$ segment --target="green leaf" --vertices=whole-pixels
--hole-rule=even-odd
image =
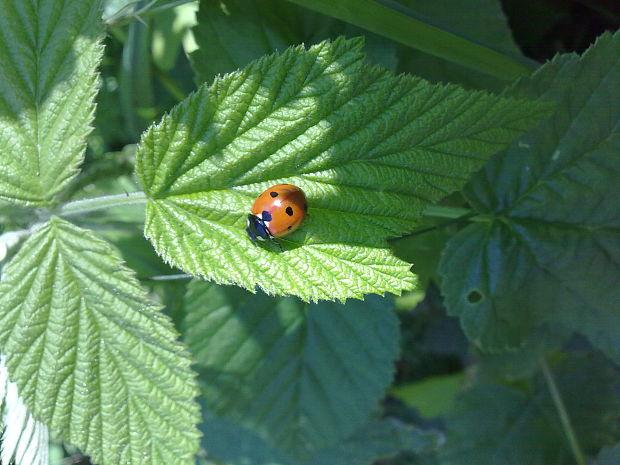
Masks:
[[[421,429],[390,418],[379,420],[373,420],[360,428],[350,437],[335,445],[318,451],[305,461],[298,461],[291,458],[286,458],[278,451],[247,429],[226,420],[214,418],[206,418],[202,426],[204,432],[203,445],[209,456],[222,462],[233,465],[369,465],[378,459],[404,452],[417,455],[435,452],[442,438],[436,431]]]
[[[111,464],[193,464],[198,444],[198,435],[195,425],[199,420],[194,376],[189,368],[190,360],[183,346],[175,340],[177,334],[157,304],[148,299],[131,272],[125,268],[114,250],[91,232],[54,218],[38,229],[26,242],[4,271],[0,287],[0,344],[6,356],[9,372],[29,410],[65,440],[79,447],[97,463]]]
[[[484,464],[489,465],[563,465],[574,462],[569,446],[561,427],[560,421],[547,387],[542,376],[538,376],[527,388],[509,386],[502,384],[485,384],[476,386],[462,394],[447,419],[447,443],[442,453],[443,463],[454,465]],[[566,359],[555,371],[556,380],[577,437],[585,453],[595,453],[601,446],[618,438],[619,431],[616,419],[620,411],[620,404],[614,389],[620,379],[613,366],[600,357],[585,356]]]
[[[24,404],[19,394],[16,384],[10,381],[8,372],[5,363],[5,358],[3,355],[0,359],[0,436],[1,440],[0,447],[0,463],[4,464],[25,465],[48,465],[49,433],[47,427],[32,416]]]
[[[404,452],[418,454],[434,452],[442,439],[437,432],[429,430],[423,430],[403,423],[393,419],[385,419],[371,422],[342,443],[334,447],[321,451],[303,465],[370,465],[380,458],[386,458]]]
[[[596,460],[592,465],[620,465],[620,443],[618,443],[613,446],[604,447],[600,452]]]
[[[400,2],[421,17],[426,18],[429,22],[475,42],[486,45],[515,57],[520,56],[521,52],[515,43],[499,0],[435,0],[431,2],[424,0],[400,0]],[[444,60],[416,49],[401,47],[398,55],[400,72],[408,72],[434,82],[451,82],[460,84],[468,88],[483,88],[501,91],[505,85],[505,81],[489,75],[455,63]]]
[[[463,373],[457,373],[446,375],[428,377],[421,380],[399,385],[390,390],[390,394],[394,397],[417,409],[422,416],[428,418],[436,417],[443,414],[448,411],[453,400],[463,385],[464,379]]]
[[[303,41],[299,29],[297,7],[287,2],[275,0],[228,0],[224,2],[211,0],[201,0],[197,16],[197,26],[193,28],[194,37],[199,48],[190,54],[190,59],[197,76],[197,82],[211,81],[217,74],[229,73],[245,66],[251,61],[276,51],[283,51],[289,46]]]
[[[555,323],[548,323],[534,329],[520,347],[512,350],[495,353],[479,353],[477,358],[479,362],[477,369],[479,377],[485,379],[505,378],[509,380],[516,380],[531,377],[540,369],[540,359],[546,357],[550,352],[558,351],[573,332]]]
[[[216,75],[232,72],[267,54],[284,50],[289,46],[301,43],[312,45],[329,38],[334,39],[339,36],[356,37],[364,35],[366,43],[365,49],[368,59],[390,69],[394,69],[396,62],[396,43],[387,39],[333,18],[296,6],[286,0],[228,0],[222,1],[202,0],[197,18],[198,22],[193,31],[198,49],[193,51],[190,56],[197,82],[210,82]]]
[[[469,174],[545,113],[543,105],[522,100],[502,99],[482,92],[466,92],[454,86],[434,86],[420,79],[392,74],[364,63],[360,40],[324,42],[307,50],[299,47],[254,62],[242,71],[217,79],[211,87],[202,87],[144,135],[137,154],[137,172],[148,197],[145,233],[163,259],[191,274],[225,284],[234,283],[253,291],[257,285],[268,293],[294,294],[305,300],[344,299],[370,293],[399,292],[416,286],[408,264],[394,257],[385,241],[415,227],[424,206],[463,186]],[[282,181],[302,187],[309,200],[309,215],[300,230],[282,241],[286,251],[254,246],[243,229],[253,200],[266,188]]]
[[[289,0],[294,3],[353,24],[408,46],[438,57],[505,80],[511,80],[530,73],[530,68],[511,56],[499,52],[494,49],[466,39],[445,29],[438,27],[409,9],[392,1],[380,0],[341,0],[336,2],[329,0]]]
[[[617,204],[620,192],[620,33],[603,35],[581,58],[573,55],[562,55],[546,65],[533,76],[518,83],[511,93],[519,97],[540,98],[557,102],[557,109],[554,116],[518,139],[502,156],[494,158],[464,191],[475,209],[490,220],[469,226],[452,239],[445,250],[440,270],[444,278],[442,289],[450,312],[461,317],[463,327],[469,338],[488,351],[520,345],[540,322],[549,321],[582,333],[594,344],[620,362],[620,318],[616,304],[620,299],[620,214]]]
[[[273,299],[263,294],[253,295],[240,289],[195,281],[190,285],[186,301],[185,338],[198,364],[206,406],[214,413],[252,429],[272,444],[296,457],[303,457],[319,449],[333,445],[348,436],[366,420],[389,384],[393,373],[393,363],[398,354],[398,322],[391,310],[389,301],[374,297],[362,302],[354,301],[346,306],[333,303],[305,304],[294,298]]]
[[[192,1],[174,8],[170,8],[153,16],[152,49],[153,61],[160,70],[171,71],[175,66],[178,61],[178,56],[181,49],[181,44],[186,41],[191,32],[191,28],[196,25],[196,13],[198,10],[198,2]]]
[[[58,0],[4,2],[0,22],[0,114],[0,151],[3,155],[0,170],[0,198],[24,205],[50,205],[58,193],[62,191],[77,173],[82,160],[93,115],[97,81],[96,71],[102,52],[100,37],[102,30],[100,22],[100,2],[91,0],[62,1]]]

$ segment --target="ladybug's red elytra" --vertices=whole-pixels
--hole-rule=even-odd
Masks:
[[[265,241],[287,236],[297,230],[306,216],[308,205],[305,195],[301,189],[291,184],[280,184],[269,187],[255,201],[248,216],[246,231],[252,241]]]

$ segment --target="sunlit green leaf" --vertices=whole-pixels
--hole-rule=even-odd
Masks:
[[[92,233],[59,219],[53,219],[37,230],[25,243],[4,271],[0,287],[0,343],[2,352],[6,355],[9,372],[29,410],[66,441],[77,446],[97,463],[137,465],[193,464],[198,444],[198,407],[194,400],[197,393],[194,377],[189,368],[190,360],[183,346],[175,340],[177,335],[167,317],[162,314],[158,305],[147,298],[145,292],[111,247]]]
[[[25,406],[19,394],[16,384],[10,381],[8,371],[5,365],[4,355],[0,359],[0,435],[1,439],[0,448],[0,463],[4,464],[25,465],[48,465],[49,434],[48,429],[45,425],[35,419]]]
[[[336,40],[305,49],[300,46],[252,63],[245,70],[218,78],[211,87],[202,87],[144,135],[137,156],[137,171],[148,197],[145,233],[161,256],[168,262],[192,274],[226,284],[233,283],[254,291],[257,286],[272,294],[294,294],[306,300],[341,299],[371,293],[400,292],[416,285],[409,264],[394,257],[385,240],[414,228],[424,206],[462,187],[470,174],[521,131],[533,125],[546,111],[545,106],[523,100],[502,99],[482,92],[467,92],[455,86],[434,86],[420,79],[393,75],[383,69],[364,63],[360,40]],[[243,228],[253,200],[266,188],[281,181],[301,186],[309,200],[309,216],[298,231],[282,241],[283,254],[275,247],[258,247],[251,243]]]

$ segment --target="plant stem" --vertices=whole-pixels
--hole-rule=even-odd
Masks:
[[[193,275],[187,274],[171,274],[169,275],[158,275],[150,277],[139,279],[142,281],[161,281],[176,280],[189,279],[193,278]]]
[[[57,214],[60,216],[66,216],[81,215],[95,211],[120,206],[146,203],[147,199],[144,192],[129,193],[106,196],[91,198],[70,202],[61,206]]]
[[[563,429],[575,459],[578,465],[587,465],[585,458],[578,441],[564,403],[553,376],[546,361],[542,357],[540,360],[540,365],[547,384],[560,419]]]
[[[153,67],[156,76],[165,89],[179,102],[186,98],[187,94],[176,82],[168,73],[160,69],[156,66]]]

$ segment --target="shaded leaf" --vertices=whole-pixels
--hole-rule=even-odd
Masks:
[[[510,80],[529,73],[530,68],[507,54],[498,53],[494,48],[466,39],[462,36],[439,26],[409,9],[393,1],[371,0],[341,0],[337,3],[326,0],[289,0],[295,3],[350,23],[427,53],[441,58],[505,80]]]
[[[349,37],[365,36],[365,51],[371,61],[393,70],[396,64],[396,44],[392,41],[331,17],[299,7],[286,0],[228,0],[224,1],[202,0],[197,18],[198,24],[193,29],[198,49],[189,54],[198,82],[209,82],[218,74],[228,73],[243,67],[264,55],[279,51],[284,51],[287,47],[301,43],[312,45],[326,39],[334,39],[342,35]]]
[[[392,456],[404,452],[419,454],[434,452],[441,441],[441,437],[437,432],[430,430],[423,430],[403,423],[393,419],[385,419],[371,422],[341,444],[320,452],[307,461],[304,465],[371,465],[378,459]]]
[[[364,302],[355,301],[345,306],[333,303],[305,304],[294,298],[273,299],[263,294],[253,295],[240,289],[195,281],[190,285],[186,301],[185,338],[198,364],[206,406],[214,413],[252,429],[271,444],[296,457],[306,456],[319,449],[333,445],[347,437],[366,420],[389,384],[393,373],[393,362],[398,354],[398,321],[384,299],[369,298]]]
[[[595,461],[593,465],[620,465],[620,443],[613,446],[608,446],[603,448],[600,452]]]
[[[243,67],[264,55],[283,50],[292,45],[303,41],[299,28],[298,7],[281,0],[225,0],[227,1],[202,0],[197,14],[197,25],[192,29],[198,48],[189,55],[198,82],[210,81],[218,74],[228,73]]]
[[[559,417],[542,376],[538,376],[527,388],[495,384],[478,385],[462,394],[447,418],[448,433],[446,446],[442,453],[442,463],[453,465],[470,465],[476,463],[488,465],[567,465],[575,462],[562,429]],[[620,433],[616,419],[620,409],[620,404],[614,389],[619,380],[614,368],[601,357],[585,356],[568,359],[555,369],[556,381],[580,443],[586,453],[595,453],[601,446],[618,438]]]
[[[520,52],[512,37],[511,31],[499,0],[436,0],[431,2],[423,0],[397,0],[412,11],[431,22],[470,40],[487,45],[515,57],[520,56]],[[434,82],[454,82],[469,88],[483,88],[501,91],[505,86],[505,82],[497,78],[445,60],[412,48],[400,47],[398,55],[399,61],[399,71],[411,73]]]
[[[420,429],[393,419],[373,420],[359,429],[352,435],[338,444],[318,451],[305,461],[287,457],[247,429],[223,419],[207,418],[203,424],[203,445],[209,456],[232,465],[369,465],[378,459],[404,452],[417,455],[435,452],[442,438],[436,431]]]
[[[533,77],[519,82],[511,92],[517,96],[551,100],[557,103],[557,110],[551,118],[515,141],[509,149],[490,163],[465,190],[466,196],[477,211],[490,220],[468,226],[448,243],[440,267],[447,307],[452,314],[460,315],[467,336],[487,351],[520,345],[537,325],[544,321],[556,321],[559,325],[581,332],[594,344],[616,360],[620,360],[620,314],[616,311],[620,297],[620,214],[617,203],[620,194],[620,33],[603,35],[581,58],[573,55],[560,56],[540,69]]]

